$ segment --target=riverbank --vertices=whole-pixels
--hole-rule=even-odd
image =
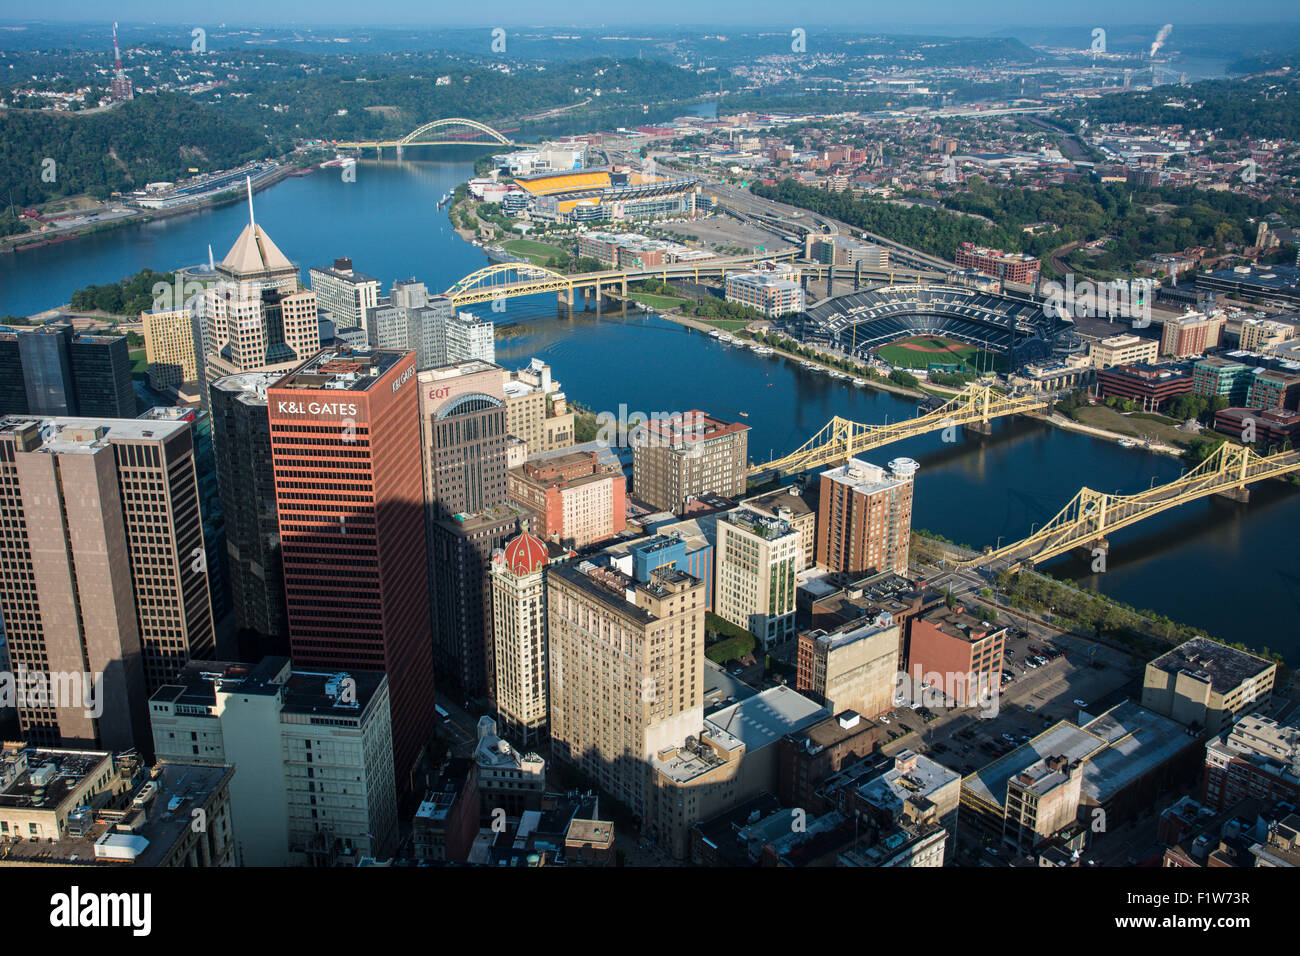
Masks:
[[[923,400],[932,396],[925,392],[910,389],[882,379],[864,377],[866,387],[918,400]],[[717,329],[715,325],[672,311],[658,313],[662,318],[706,334]],[[777,354],[796,362],[811,361],[828,370],[843,371],[814,357],[805,357],[776,346],[768,346]]]
[[[1131,436],[1083,424],[1072,419],[1056,411],[1052,411],[1041,419],[1063,429],[1104,439],[1118,444],[1123,441],[1136,441]],[[1137,441],[1139,445],[1148,450],[1178,458],[1182,456],[1184,449],[1158,442]]]
[[[168,209],[146,210],[130,207],[126,214],[108,221],[89,223],[74,228],[4,237],[0,242],[0,255],[11,254],[43,248],[126,227],[161,221],[208,209],[218,208],[242,201],[243,189],[236,187],[207,198]],[[294,165],[282,161],[281,166],[256,181],[253,185],[254,192],[261,191],[311,167]]]

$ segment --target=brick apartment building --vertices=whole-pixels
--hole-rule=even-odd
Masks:
[[[598,453],[577,451],[531,462],[509,471],[508,490],[510,498],[537,514],[538,524],[535,530],[539,536],[570,548],[579,549],[622,533],[626,525],[626,479],[617,463],[603,463]]]

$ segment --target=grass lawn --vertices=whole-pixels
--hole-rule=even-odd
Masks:
[[[738,659],[753,652],[757,641],[751,636],[747,638],[739,637],[727,638],[717,642],[706,649],[705,656],[716,664],[723,664],[730,659]]]
[[[1139,414],[1127,416],[1103,405],[1080,407],[1074,414],[1075,419],[1083,424],[1134,437],[1148,436],[1171,445],[1185,446],[1200,435],[1180,431],[1159,417]]]
[[[629,297],[637,302],[655,309],[666,310],[672,310],[682,305],[694,301],[690,299],[660,295],[644,292],[629,292]]]
[[[720,319],[694,316],[690,316],[696,320],[705,324],[713,326],[727,332],[733,332],[745,329],[751,320]]]
[[[913,336],[880,347],[876,350],[880,358],[897,368],[926,369],[932,364],[963,364],[970,370],[987,369],[991,360],[993,369],[1002,370],[1005,366],[1005,359],[1001,356],[958,341],[936,336]],[[917,348],[907,348],[912,344]]]
[[[552,258],[566,254],[564,250],[556,246],[525,239],[511,239],[502,243],[502,247],[508,251],[523,256],[538,265],[544,265]]]
[[[147,373],[146,349],[142,348],[129,351],[129,356],[131,363],[131,371],[133,378],[143,378]]]
[[[714,663],[722,664],[731,659],[737,659],[753,652],[756,645],[756,638],[752,633],[729,622],[710,612],[706,612],[705,620],[706,640],[711,632],[721,638],[706,648],[705,656]]]

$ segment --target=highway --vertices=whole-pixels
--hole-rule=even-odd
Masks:
[[[890,250],[891,260],[902,265],[922,269],[949,272],[957,268],[953,262],[924,253],[882,236],[852,227],[839,221],[796,207],[759,197],[742,188],[726,184],[712,184],[709,189],[720,198],[727,209],[754,218],[771,220],[786,224],[783,228],[785,232],[859,236],[864,240],[880,245]]]

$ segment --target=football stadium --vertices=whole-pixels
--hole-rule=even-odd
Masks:
[[[1047,315],[1038,303],[1028,299],[938,283],[882,286],[826,299],[798,318],[800,339],[834,347],[866,360],[876,357],[895,367],[942,371],[1004,371],[1074,350],[1075,338],[1069,318]]]
[[[688,216],[694,213],[698,180],[689,177],[671,178],[648,174],[620,171],[607,167],[589,167],[578,169],[519,176],[514,179],[514,197],[502,205],[515,205],[528,211],[533,218],[561,222],[595,222],[655,216]]]

